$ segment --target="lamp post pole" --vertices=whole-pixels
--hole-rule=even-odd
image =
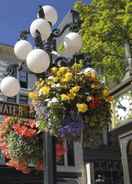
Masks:
[[[56,142],[56,138],[54,136],[50,135],[51,134],[47,132],[43,134],[43,147],[44,163],[44,184],[46,183],[49,184],[55,184],[56,182],[56,147],[55,149]]]
[[[55,136],[54,136],[47,131],[48,132],[46,132],[42,134],[43,140],[43,155],[44,171],[43,175],[44,177],[44,184],[56,184],[56,140]],[[36,33],[35,43],[36,47],[41,48],[39,49],[44,49],[48,52],[50,52],[52,46],[56,51],[56,41],[55,43],[52,37],[49,43],[50,44],[43,44],[41,37],[41,35],[38,30]],[[52,59],[52,57],[50,54],[50,58]],[[39,79],[39,74],[38,77]],[[44,75],[43,76],[44,78]]]
[[[79,31],[81,23],[79,14],[76,10],[71,10],[72,19],[70,23],[65,25],[62,30],[56,29],[51,30],[51,25],[55,23],[57,19],[57,14],[54,8],[50,6],[40,6],[37,16],[39,17],[35,20],[34,20],[29,29],[20,33],[20,37],[19,41],[15,44],[14,51],[18,59],[24,61],[16,65],[9,65],[6,75],[8,76],[3,79],[3,84],[1,90],[4,95],[9,97],[14,96],[18,93],[20,88],[19,81],[12,77],[8,77],[13,74],[14,68],[18,67],[19,71],[24,67],[25,69],[25,59],[27,66],[27,72],[31,72],[35,74],[39,78],[45,78],[45,76],[48,76],[47,71],[48,67],[55,66],[64,66],[71,65],[75,62],[79,62],[83,58],[85,67],[88,66],[91,61],[91,59],[88,54],[83,53],[79,54],[75,54],[80,50],[82,44],[80,36],[77,32]],[[43,147],[44,169],[44,184],[56,184],[56,138],[48,131],[43,134]],[[66,37],[69,38],[65,40],[67,48],[72,52],[73,56],[72,58],[68,58],[59,55],[56,51],[56,38],[61,36],[68,28],[70,33],[71,30],[71,33]],[[33,49],[31,44],[27,41],[27,37],[31,34],[34,39],[35,44],[36,48]],[[9,89],[12,89],[12,83],[15,87],[11,92],[11,94]],[[4,83],[6,80],[6,84]],[[36,117],[37,119],[37,114]]]

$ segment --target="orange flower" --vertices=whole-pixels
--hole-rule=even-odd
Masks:
[[[30,119],[27,123],[31,128],[36,128],[36,125],[35,120]]]
[[[28,169],[28,165],[26,161],[22,161],[21,159],[21,161],[15,160],[11,160],[6,163],[6,165],[10,167],[15,167],[15,169],[21,171],[25,174],[27,174],[31,171],[29,167]]]
[[[113,97],[112,96],[108,96],[107,99],[107,100],[111,102],[113,99]]]
[[[4,116],[4,123],[7,124],[10,122],[10,117],[6,116]]]
[[[39,171],[45,170],[44,169],[44,167],[43,160],[39,160],[38,162],[37,160],[36,167],[35,168]]]

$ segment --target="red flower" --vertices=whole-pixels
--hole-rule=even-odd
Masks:
[[[18,124],[14,124],[13,127],[13,128],[18,135],[25,137],[29,137],[30,138],[34,136],[36,134],[37,130],[35,129],[33,129],[23,125],[20,125],[20,123],[16,123]]]
[[[89,102],[88,107],[91,109],[95,109],[100,106],[101,102],[99,98],[97,97],[93,97],[91,101]]]
[[[27,137],[33,137],[36,133],[36,129],[32,129],[24,126],[22,126],[22,130],[21,133],[22,131],[22,136]]]
[[[66,149],[65,149],[63,144],[56,144],[56,159],[58,160],[63,156],[66,151]]]

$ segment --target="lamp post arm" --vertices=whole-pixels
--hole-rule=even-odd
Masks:
[[[83,60],[84,68],[91,67],[92,67],[92,58],[90,54],[88,53],[79,53],[81,54],[76,54],[74,55],[72,61],[73,59],[72,63],[77,62],[75,63],[79,63],[80,60]]]
[[[25,30],[21,32],[20,31],[20,35],[19,38],[23,40],[27,40],[28,35],[30,35],[30,31],[28,29],[26,30]]]
[[[65,66],[70,65],[73,63],[72,60],[63,56],[59,56],[61,57],[57,57],[54,62],[53,65],[61,66]]]
[[[54,38],[60,37],[68,28],[72,27],[73,23],[68,23],[70,24],[66,24],[63,28],[62,30],[56,29],[53,30],[49,39]]]
[[[68,24],[65,25],[62,29],[62,30],[56,29],[55,28],[51,34],[51,37],[48,39],[59,37],[68,29],[71,31],[78,32],[80,30],[81,24],[80,16],[78,11],[72,9],[71,11],[72,17],[72,22]]]
[[[44,49],[44,45],[42,40],[40,32],[37,30],[36,31],[36,37],[34,38],[35,46],[41,49]]]
[[[39,17],[41,18],[45,18],[45,15],[43,10],[42,5],[39,5],[38,12]]]
[[[16,73],[17,69],[19,66],[18,64],[10,64],[7,68],[5,73],[2,75],[7,76],[9,76],[7,75],[12,76]]]

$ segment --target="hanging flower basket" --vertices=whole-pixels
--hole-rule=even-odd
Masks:
[[[73,138],[76,139],[79,137],[82,130],[88,132],[88,128],[96,129],[101,130],[103,126],[105,126],[110,122],[111,116],[110,106],[111,96],[109,96],[109,91],[104,85],[104,84],[97,79],[96,72],[93,70],[89,70],[85,72],[82,68],[81,64],[75,64],[71,67],[53,67],[44,79],[38,80],[34,86],[34,90],[28,94],[31,99],[32,99],[32,103],[34,107],[36,112],[37,126],[40,132],[48,131],[57,137],[59,137],[73,140]],[[90,137],[88,136],[86,141],[90,141]]]
[[[43,158],[43,150],[42,135],[37,128],[34,120],[27,120],[19,119],[11,117],[5,117],[4,120],[0,126],[0,149],[3,154],[5,158],[6,163],[8,166],[16,168],[16,170],[22,171],[24,173],[29,173],[31,170],[31,168],[35,168],[36,170],[40,171],[44,169]],[[63,145],[63,144],[62,140],[61,142],[56,144],[56,157],[59,161],[66,151]]]

